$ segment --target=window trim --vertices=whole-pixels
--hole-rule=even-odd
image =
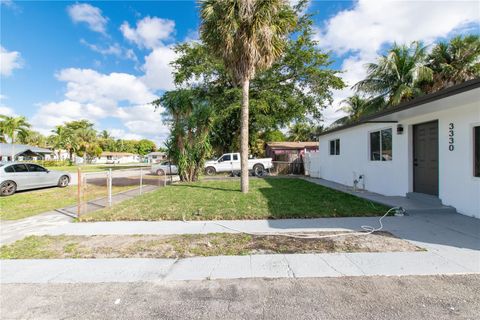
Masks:
[[[478,178],[480,178],[480,168],[477,168],[476,165],[477,162],[480,162],[480,141],[476,142],[476,131],[478,130],[480,136],[480,124],[474,124],[472,127],[472,136],[473,162],[473,177]],[[477,157],[477,154],[479,158],[475,158]]]
[[[341,147],[340,138],[337,138],[329,140],[329,155],[332,156],[336,156],[340,155],[341,149],[340,151]],[[333,154],[332,151],[332,142],[333,144]]]
[[[374,162],[387,163],[391,161],[393,161],[394,157],[393,156],[393,141],[394,131],[393,127],[382,127],[384,128],[373,129],[375,130],[368,131],[368,158],[369,162]],[[382,157],[382,131],[389,130],[389,128],[392,132],[391,137],[392,151],[392,155],[390,160],[383,160]],[[371,136],[372,135],[370,134],[378,132],[379,134],[379,150],[380,158],[381,159],[377,160],[372,159],[371,137]]]

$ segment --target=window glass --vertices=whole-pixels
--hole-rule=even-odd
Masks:
[[[45,172],[48,171],[44,168],[38,165],[32,164],[27,164],[28,170],[31,172]]]
[[[332,140],[330,142],[330,155],[334,155],[335,153],[335,142],[336,141]]]
[[[8,173],[13,173],[14,171],[14,170],[13,166],[9,166],[5,167],[4,171]]]
[[[388,161],[392,160],[392,129],[387,129],[385,130],[381,130],[381,147],[382,161]]]
[[[374,132],[371,132],[370,135],[370,160],[375,161],[376,161],[380,160],[380,132],[378,131]]]
[[[233,156],[233,160],[236,161],[238,161],[238,155],[234,154]]]
[[[225,155],[222,157],[222,161],[230,161],[231,157],[230,155]]]
[[[480,177],[480,126],[478,126],[474,128],[474,174],[476,177]]]
[[[340,154],[340,139],[336,139],[338,140],[335,140],[336,144],[336,147],[335,154],[338,155]]]
[[[28,172],[28,170],[25,164],[17,164],[13,165],[13,167],[16,173],[17,172]]]

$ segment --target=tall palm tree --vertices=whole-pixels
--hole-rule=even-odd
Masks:
[[[63,125],[58,125],[54,130],[52,130],[53,134],[50,140],[54,149],[59,150],[59,160],[60,158],[60,151],[65,148],[69,154],[69,158],[71,162],[73,159],[73,154],[78,148],[78,140],[73,130]]]
[[[230,73],[234,82],[242,88],[241,127],[240,131],[241,175],[241,191],[247,194],[249,185],[248,180],[248,147],[249,139],[248,135],[249,115],[249,83],[258,71],[270,67],[275,60],[280,57],[284,49],[286,36],[294,27],[296,23],[296,15],[286,0],[202,0],[201,5],[201,37],[205,44],[217,55],[222,58],[227,69]]]
[[[466,36],[458,36],[453,38],[448,42],[442,42],[434,46],[429,56],[429,67],[434,71],[434,83],[426,89],[430,92],[433,92],[443,88],[458,84],[472,79],[480,77],[480,35],[468,35]]]
[[[353,86],[357,90],[373,96],[374,102],[385,101],[387,106],[394,106],[423,94],[422,86],[433,80],[433,72],[427,65],[427,56],[426,47],[419,42],[412,42],[410,46],[394,44],[387,54],[380,57],[376,63],[371,63],[367,65],[367,77]]]
[[[31,126],[27,121],[27,120],[24,116],[12,117],[4,115],[0,115],[0,129],[5,141],[6,141],[8,136],[12,145],[16,142],[16,139],[19,135],[24,137],[28,135],[29,129]],[[14,149],[12,146],[12,162],[14,159]]]

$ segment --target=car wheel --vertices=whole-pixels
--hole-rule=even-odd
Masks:
[[[0,196],[8,196],[12,195],[16,192],[17,186],[15,182],[11,181],[4,181],[0,186]]]
[[[67,176],[61,176],[59,179],[58,183],[58,187],[63,188],[68,186],[69,182],[69,177]]]
[[[264,171],[264,166],[261,164],[255,164],[253,168],[253,172],[255,176],[262,176]]]
[[[216,170],[215,168],[210,166],[211,167],[207,167],[205,170],[206,175],[211,176],[215,175],[216,174]]]
[[[164,176],[165,175],[165,171],[162,169],[158,169],[156,172],[157,175],[160,176]]]

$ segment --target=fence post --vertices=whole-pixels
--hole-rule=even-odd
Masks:
[[[140,194],[142,194],[143,182],[143,172],[141,166],[140,169],[140,192],[139,190]]]
[[[110,167],[107,174],[108,176],[107,182],[108,202],[108,206],[111,207],[112,205],[112,170]]]
[[[79,218],[81,213],[81,195],[82,181],[81,168],[79,167],[77,167],[77,218]]]

